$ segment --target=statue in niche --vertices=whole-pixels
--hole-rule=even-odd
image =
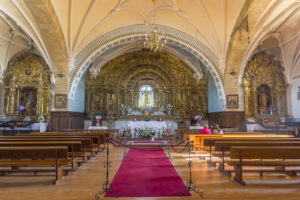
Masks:
[[[154,102],[153,91],[151,87],[149,86],[144,86],[140,88],[140,92],[139,97],[138,107],[144,109],[150,109],[154,107]]]
[[[112,110],[113,105],[115,102],[115,94],[109,93],[107,96],[107,101],[108,109],[111,110]]]
[[[270,91],[270,87],[269,87],[266,85],[262,85],[258,87],[258,96],[257,94],[258,102],[258,107],[260,114],[267,114],[269,113],[268,109],[271,105]]]
[[[21,90],[20,99],[20,105],[24,105],[26,109],[26,111],[25,109],[26,115],[34,115],[36,114],[36,110],[37,94],[37,90],[34,88],[24,88]]]

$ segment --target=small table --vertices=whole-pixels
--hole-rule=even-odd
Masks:
[[[88,129],[91,130],[106,130],[107,128],[107,126],[89,126]]]

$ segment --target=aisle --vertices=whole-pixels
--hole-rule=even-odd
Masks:
[[[179,176],[174,167],[166,155],[163,149],[159,147],[149,148],[131,148],[128,153],[126,158],[122,163],[113,180],[109,192],[107,192],[106,197],[155,197],[178,196],[191,196],[185,185]]]

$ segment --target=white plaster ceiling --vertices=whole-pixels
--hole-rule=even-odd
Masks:
[[[75,57],[90,43],[102,35],[109,32],[122,27],[138,24],[153,23],[153,18],[154,12],[152,0],[60,0],[51,0],[55,9],[65,37],[67,47],[69,51],[70,57]],[[203,43],[220,59],[224,57],[227,45],[232,29],[239,14],[241,8],[245,0],[157,0],[156,11],[156,24],[173,28],[183,32],[187,33]]]

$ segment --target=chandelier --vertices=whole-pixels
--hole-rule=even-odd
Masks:
[[[146,38],[144,42],[144,47],[147,49],[151,50],[155,52],[159,49],[163,47],[166,43],[166,39],[162,38],[164,37],[164,34],[162,33],[158,33],[158,29],[156,25],[155,17],[156,7],[156,1],[158,0],[152,0],[154,5],[154,22],[152,26],[152,30],[151,32],[147,32],[145,36]]]

